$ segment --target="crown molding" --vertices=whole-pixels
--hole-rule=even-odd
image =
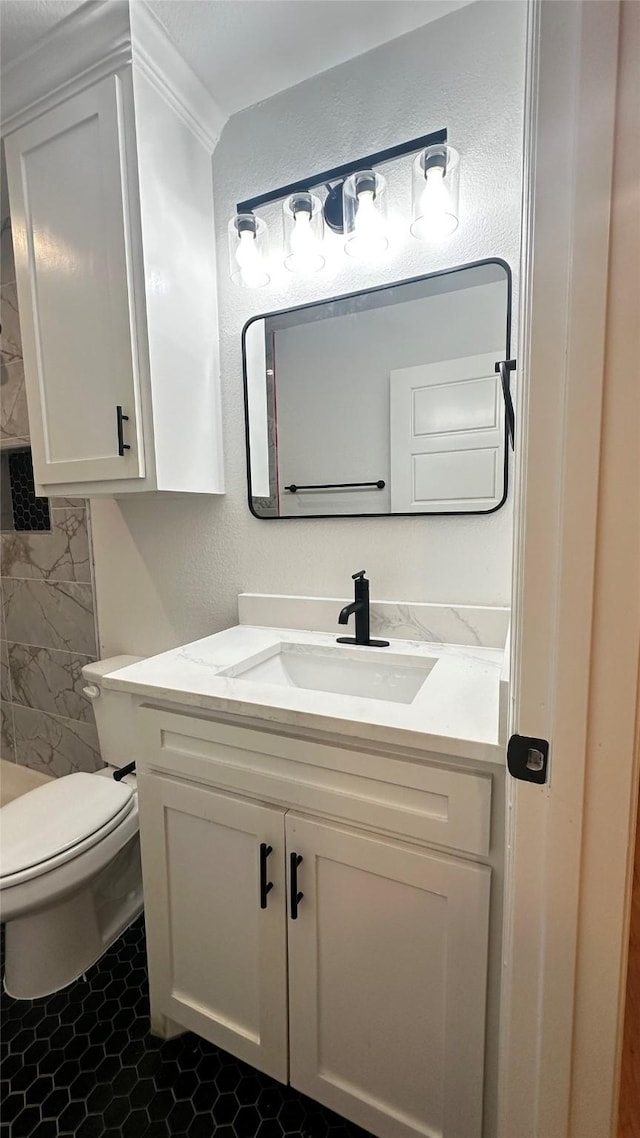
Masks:
[[[144,0],[131,0],[130,15],[134,63],[207,148],[213,152],[228,117],[222,110],[198,77],[194,73],[177,50],[159,21]]]
[[[89,0],[56,26],[34,46],[2,69],[2,115],[0,133],[6,135],[107,75],[131,64],[149,79],[164,99],[210,151],[214,149],[227,117],[198,78],[191,71],[144,0]]]
[[[124,0],[90,0],[59,23],[30,49],[4,67],[2,75],[2,117],[0,129],[4,136],[102,76],[132,61],[128,3]]]

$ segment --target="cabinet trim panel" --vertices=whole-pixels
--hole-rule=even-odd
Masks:
[[[490,846],[491,775],[423,763],[261,732],[143,706],[136,709],[136,722],[142,747],[142,766],[269,801],[350,821],[370,828],[487,857]]]

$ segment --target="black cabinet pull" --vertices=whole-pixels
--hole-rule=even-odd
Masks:
[[[268,880],[267,862],[269,856],[273,851],[272,846],[264,842],[260,844],[260,909],[267,909],[267,899],[268,893],[273,889],[273,883]]]
[[[129,421],[129,416],[124,414],[122,406],[116,405],[117,427],[118,449],[118,456],[124,456],[126,451],[131,449],[129,445],[124,443],[123,423]]]
[[[298,916],[298,906],[304,895],[298,888],[297,873],[298,867],[303,861],[303,857],[294,852],[290,853],[290,916],[292,920],[296,920]]]

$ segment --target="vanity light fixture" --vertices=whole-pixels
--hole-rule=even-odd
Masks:
[[[382,175],[372,170],[357,171],[348,177],[343,184],[343,225],[346,238],[345,251],[353,258],[359,260],[375,260],[389,247],[386,224],[386,181]]]
[[[453,233],[458,226],[459,154],[454,148],[445,144],[439,144],[428,147],[418,154],[413,164],[412,181],[412,214],[411,233],[419,239],[440,241]]]
[[[255,211],[264,205],[281,201],[283,213],[283,258],[285,267],[295,274],[310,274],[319,271],[325,264],[323,245],[325,227],[345,237],[345,250],[352,259],[369,261],[381,255],[389,245],[386,214],[387,200],[387,181],[376,167],[407,155],[417,155],[413,164],[411,233],[424,241],[438,240],[452,233],[458,226],[459,153],[447,144],[447,130],[441,130],[397,145],[238,203],[229,225],[230,278],[245,287],[258,287],[268,283],[270,276],[267,266],[267,225]]]
[[[285,250],[285,266],[289,271],[303,275],[314,273],[324,267],[325,259],[322,252],[323,224],[323,207],[319,197],[308,192],[300,192],[292,195],[283,202],[283,215]]]
[[[243,287],[254,288],[263,286],[269,283],[270,278],[266,267],[265,256],[267,245],[267,226],[265,221],[252,212],[239,212],[229,221],[228,232],[230,272],[231,279]]]

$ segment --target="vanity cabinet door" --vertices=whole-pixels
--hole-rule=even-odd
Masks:
[[[296,919],[289,919],[290,1081],[296,1088],[384,1138],[408,1138],[415,1135],[449,1138],[480,1138],[482,1130],[484,1036],[490,879],[489,868],[382,838],[290,815],[286,817],[287,865],[296,854],[304,859],[297,867],[297,891],[302,893]]]
[[[130,75],[112,75],[81,91],[9,135],[5,143],[35,479],[41,485],[138,478],[144,476],[144,458],[138,443],[138,368],[132,322],[134,309],[130,220],[130,182],[135,174],[125,153],[125,137],[134,130]],[[122,424],[124,448],[118,440],[118,406],[128,418]]]
[[[287,972],[284,861],[284,810],[141,772],[138,780],[152,1017],[158,1026],[164,1017],[196,1033],[278,1079],[287,1082]]]

